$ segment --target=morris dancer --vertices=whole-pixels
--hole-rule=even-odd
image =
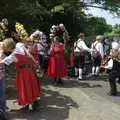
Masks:
[[[93,52],[92,53],[92,59],[93,63],[92,68],[92,75],[98,75],[100,70],[101,62],[104,56],[103,47],[102,42],[101,44],[102,36],[100,35],[99,34],[96,38],[96,40],[92,45],[91,47]]]
[[[62,79],[62,78],[67,76],[67,65],[66,67],[64,52],[65,54],[65,48],[63,42],[64,44],[63,36],[62,38],[61,33],[59,37],[59,31],[54,31],[54,36],[55,36],[52,42],[50,49],[50,55],[51,53],[48,66],[48,76],[52,77],[53,79],[54,77],[55,83],[56,84],[63,84]],[[60,29],[59,28],[58,26],[55,27],[58,27],[56,30]]]
[[[1,61],[1,62],[7,64],[5,65],[9,65],[14,62],[15,62],[16,67],[17,71],[16,81],[16,85],[18,92],[18,99],[19,105],[21,105],[23,106],[23,110],[29,109],[30,110],[34,110],[34,105],[37,100],[37,98],[41,96],[41,93],[40,86],[38,86],[38,80],[34,71],[34,64],[37,64],[35,60],[31,54],[29,52],[26,47],[26,40],[28,37],[26,36],[28,36],[22,25],[19,23],[17,23],[17,27],[15,28],[19,29],[17,28],[21,29],[20,31],[18,30],[19,33],[22,29],[22,36],[20,32],[19,34],[21,39],[21,41],[16,44],[16,47],[12,54]]]
[[[5,113],[6,112],[6,108],[5,95],[5,68],[4,64],[0,63],[0,112],[1,112],[0,115],[1,120],[3,117],[3,120],[7,120]],[[5,57],[4,53],[6,52],[10,52],[14,50],[15,46],[15,44],[12,38],[8,38],[6,39],[1,42],[0,43],[0,61],[1,63],[1,59],[2,61]]]
[[[82,80],[83,79],[82,75],[85,62],[85,51],[91,52],[91,49],[87,47],[84,41],[84,33],[81,33],[78,35],[79,39],[74,43],[74,49],[75,63],[75,75],[77,76],[78,74],[78,80]]]
[[[113,44],[113,47],[110,53],[110,57],[108,61],[107,65],[103,66],[102,67],[106,68],[109,76],[110,91],[108,94],[109,95],[113,95],[113,96],[117,94],[117,93],[116,78],[120,78],[120,53],[119,49],[118,51],[119,47],[115,45],[115,47]]]
[[[44,73],[45,71],[46,73],[48,66],[48,52],[47,54],[48,50],[48,43],[47,42],[46,35],[42,32],[38,30],[35,31],[35,32],[31,34],[30,39],[32,39],[35,43],[36,41],[36,48],[38,52],[39,62],[40,66]]]

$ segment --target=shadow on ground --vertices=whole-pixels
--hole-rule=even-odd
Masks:
[[[31,113],[25,113],[18,111],[20,112],[14,112],[16,111],[9,113],[9,116],[10,120],[16,120],[18,119],[23,120],[21,119],[26,120],[63,120],[67,119],[69,115],[69,111],[72,107],[77,109],[79,107],[70,97],[62,95],[58,92],[49,90],[43,89],[43,95],[42,95],[40,103],[41,103],[39,110],[35,112]]]
[[[89,88],[102,87],[102,85],[98,83],[99,84],[93,85],[91,85],[89,81],[98,81],[96,80],[87,79],[85,80],[76,80],[76,78],[68,78],[70,79],[67,78],[63,80],[63,85],[59,85],[56,87],[67,88]],[[53,79],[49,78],[46,78],[42,80],[42,84],[47,87],[49,85],[53,85],[54,87],[54,84]]]

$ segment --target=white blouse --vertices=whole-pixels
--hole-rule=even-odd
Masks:
[[[108,62],[108,63],[105,67],[106,69],[110,69],[110,71],[113,67],[113,59],[111,58]]]
[[[87,47],[87,46],[83,40],[79,39],[78,40],[76,43],[75,41],[74,45],[74,49],[75,47],[74,52],[79,52],[80,50],[79,51],[78,46],[80,48],[89,52],[91,52],[91,49]],[[77,46],[76,48],[76,44],[77,42],[77,44],[78,48]]]
[[[19,43],[21,42],[17,43],[14,51],[8,56],[4,59],[1,61],[7,65],[11,65],[10,64],[17,61],[17,58],[14,56],[17,54],[23,55],[27,54],[28,56],[32,56],[31,55],[27,49],[27,47],[26,49],[24,43]]]

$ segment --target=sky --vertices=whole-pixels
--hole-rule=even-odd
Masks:
[[[119,24],[120,24],[120,17],[118,18],[114,16],[112,16],[114,15],[109,12],[101,9],[95,8],[88,8],[90,9],[86,11],[86,13],[90,13],[94,15],[92,16],[104,17],[105,18],[107,23],[112,25]]]

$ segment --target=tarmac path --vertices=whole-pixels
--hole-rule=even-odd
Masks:
[[[43,93],[40,102],[40,107],[38,111],[31,113],[26,113],[15,111],[9,113],[9,116],[10,120],[119,120],[120,118],[120,97],[119,93],[117,97],[108,96],[107,93],[109,90],[109,85],[107,81],[103,81],[106,80],[101,78],[98,80],[94,79],[88,79],[84,81],[78,81],[73,78],[74,79],[65,80],[63,86],[55,86],[49,81],[51,80],[46,80],[42,81],[42,85]],[[13,81],[8,81],[7,84],[7,103],[10,108],[14,109],[18,109],[21,107],[17,105],[16,98],[16,90],[13,86]],[[118,90],[120,90],[119,87],[118,85]]]

